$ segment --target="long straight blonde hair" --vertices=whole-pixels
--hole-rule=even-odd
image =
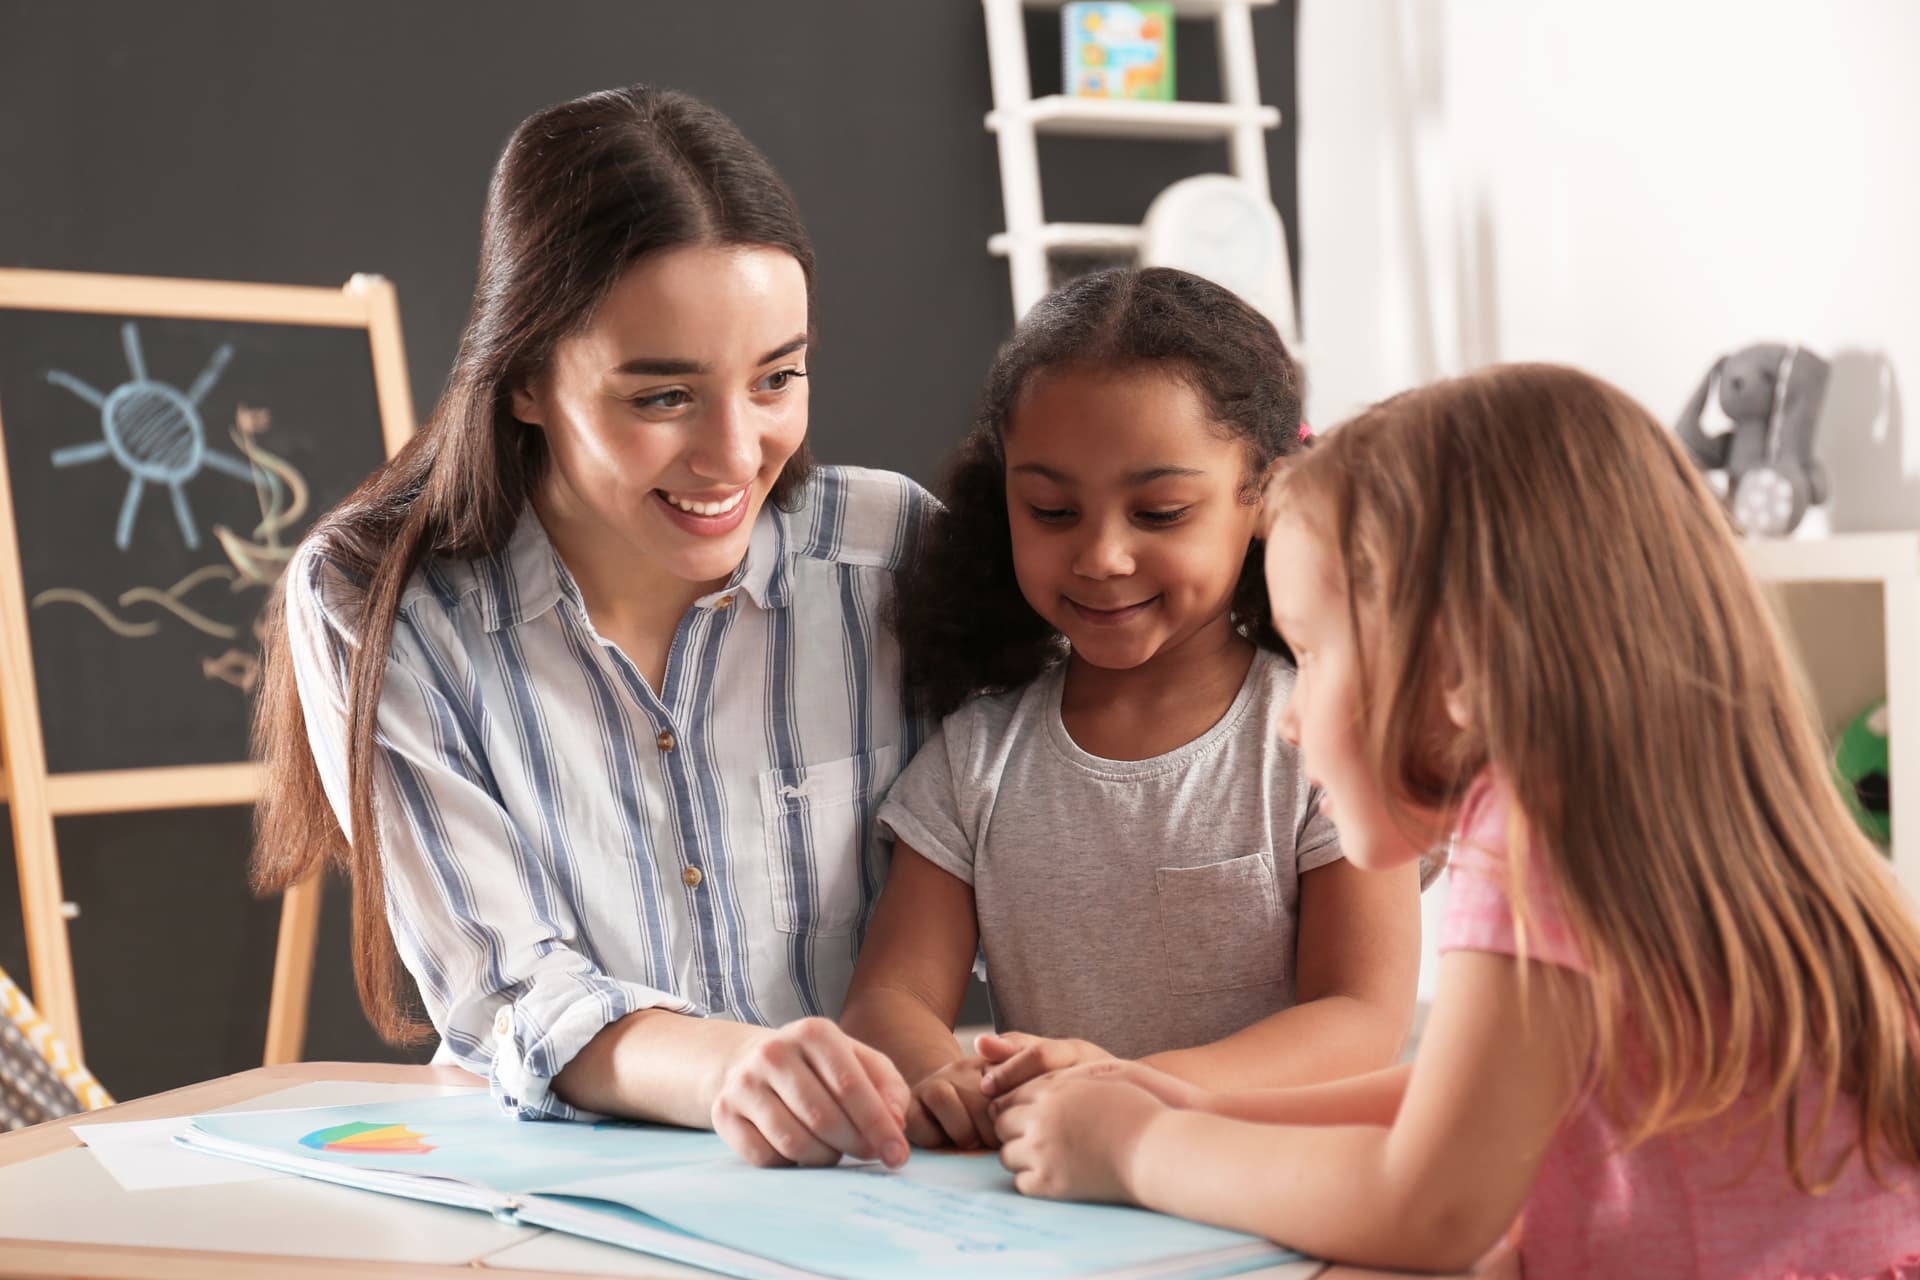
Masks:
[[[1879,855],[1850,819],[1773,614],[1748,570],[1721,507],[1664,428],[1625,393],[1577,370],[1513,364],[1402,394],[1342,425],[1286,472],[1279,494],[1317,514],[1342,563],[1367,664],[1361,693],[1369,747],[1389,799],[1405,813],[1457,805],[1473,775],[1490,764],[1509,780],[1551,887],[1559,892],[1589,960],[1594,1079],[1632,1143],[1757,1105],[1761,1116],[1783,1114],[1788,1169],[1801,1190],[1824,1189],[1857,1152],[1878,1178],[1883,1155],[1920,1165],[1920,923]],[[1458,663],[1473,727],[1437,751],[1432,734],[1445,662]],[[1811,1169],[1842,1093],[1858,1103],[1860,1130],[1837,1167]],[[1813,1116],[1798,1104],[1806,1081],[1818,1085]]]

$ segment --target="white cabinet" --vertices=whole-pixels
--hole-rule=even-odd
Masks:
[[[1889,714],[1890,791],[1893,820],[1892,862],[1899,880],[1916,902],[1920,902],[1920,531],[1834,535],[1816,539],[1748,540],[1745,545],[1749,566],[1768,586],[1806,672],[1809,696],[1830,738],[1876,697],[1886,696]]]

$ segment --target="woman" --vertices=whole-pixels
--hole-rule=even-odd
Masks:
[[[259,888],[277,891],[331,859],[352,872],[357,976],[369,1017],[391,1039],[423,1030],[400,1009],[402,957],[442,1040],[438,1057],[486,1075],[505,1110],[528,1119],[594,1111],[717,1129],[742,1156],[762,1164],[904,1159],[905,1086],[891,1064],[826,1021],[840,1005],[885,856],[870,834],[872,811],[922,733],[900,704],[897,654],[877,615],[927,497],[898,475],[812,467],[804,446],[813,256],[793,198],[764,159],[720,113],[680,93],[637,87],[593,94],[533,115],[512,136],[489,187],[476,298],[446,394],[419,436],[313,530],[289,568],[271,627],[257,745],[270,770],[254,873]]]

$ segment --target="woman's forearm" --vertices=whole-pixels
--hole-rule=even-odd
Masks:
[[[843,1010],[839,1025],[850,1035],[887,1055],[909,1083],[917,1082],[938,1069],[964,1056],[951,1028],[925,1001],[907,990],[875,984],[856,991]]]
[[[660,1009],[643,1009],[605,1026],[553,1080],[553,1091],[574,1106],[613,1115],[698,1128],[710,1127],[713,1102],[730,1062],[768,1033],[768,1029],[719,1018],[696,1017]]]
[[[900,1165],[909,1154],[902,1121],[910,1102],[909,1089],[894,1066],[876,1050],[852,1040],[834,1023],[822,1017],[803,1018],[774,1029],[655,1010],[640,1011],[605,1027],[552,1082],[565,1100],[589,1109],[691,1127],[713,1127],[738,1154],[756,1165],[831,1164],[845,1154]]]
[[[1279,1088],[1315,1084],[1379,1070],[1391,1063],[1403,1044],[1407,1030],[1406,1020],[1400,1013],[1351,996],[1331,995],[1280,1011],[1236,1033],[1209,1044],[1156,1054],[1141,1060],[1146,1064],[1205,1088],[1223,1091]]]

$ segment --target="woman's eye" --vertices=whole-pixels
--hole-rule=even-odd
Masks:
[[[1046,508],[1029,504],[1029,510],[1033,518],[1043,523],[1057,523],[1068,519],[1073,513],[1071,509],[1064,509]]]
[[[1186,516],[1191,509],[1190,505],[1172,509],[1140,511],[1137,518],[1150,525],[1166,526],[1174,524]]]
[[[685,389],[676,388],[667,391],[635,397],[631,402],[637,408],[653,410],[668,410],[680,408],[690,403],[692,398]]]
[[[807,376],[803,370],[790,368],[775,371],[762,380],[762,388],[769,391],[778,392],[786,390],[794,380]]]

